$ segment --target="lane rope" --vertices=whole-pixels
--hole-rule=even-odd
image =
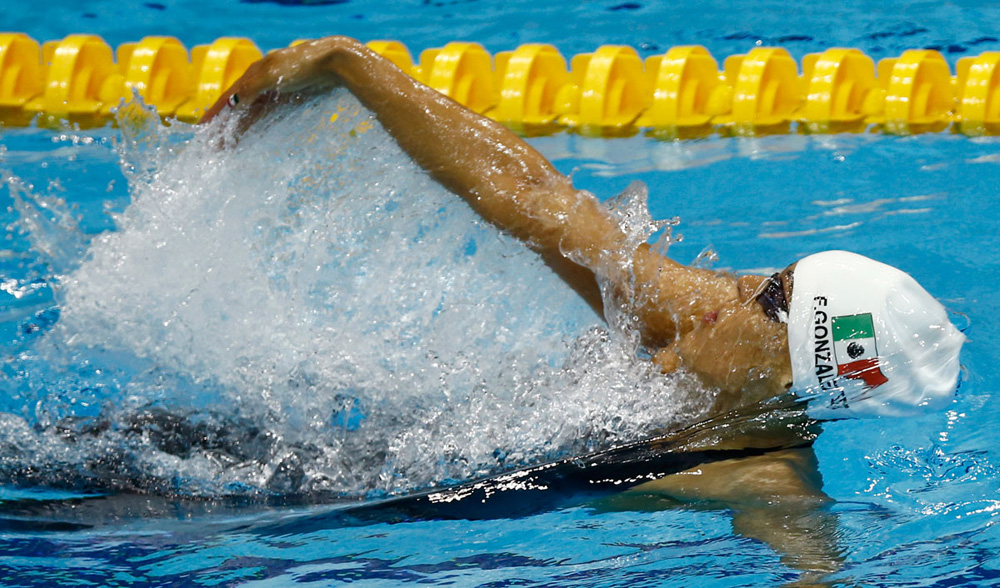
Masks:
[[[898,57],[874,61],[858,49],[836,48],[805,56],[799,64],[781,47],[756,47],[746,54],[725,57],[720,70],[717,60],[702,46],[679,46],[643,60],[633,47],[610,45],[567,59],[552,45],[528,44],[492,56],[478,43],[456,42],[423,51],[415,63],[409,50],[399,41],[371,41],[367,45],[415,78],[472,109],[521,131],[536,133],[570,128],[589,134],[627,134],[643,128],[670,137],[699,136],[718,130],[744,136],[805,130],[814,133],[875,130],[898,134],[954,129],[970,136],[1000,133],[1000,52],[988,52],[958,60],[954,74],[939,51],[910,49]],[[0,122],[12,126],[66,120],[95,125],[106,124],[114,108],[137,92],[163,116],[193,123],[263,53],[251,40],[227,36],[189,50],[175,37],[151,36],[113,48],[98,35],[79,34],[41,44],[24,33],[0,33]]]

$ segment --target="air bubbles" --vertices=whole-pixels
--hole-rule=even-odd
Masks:
[[[696,417],[708,408],[703,390],[683,375],[665,376],[637,357],[630,319],[612,331],[522,243],[479,220],[466,204],[428,179],[349,94],[342,93],[280,110],[222,151],[218,142],[237,121],[224,117],[194,135],[182,126],[163,127],[154,116],[121,119],[123,168],[130,184],[131,206],[115,216],[117,230],[95,237],[83,263],[60,282],[60,320],[33,345],[20,386],[38,414],[37,453],[22,453],[27,468],[63,454],[57,468],[68,476],[90,475],[92,484],[209,494],[233,492],[324,492],[356,496],[404,492],[630,441]],[[669,224],[650,219],[642,185],[634,185],[617,201],[616,212],[634,247],[664,228],[663,246],[670,242]],[[110,453],[120,466],[92,471],[82,466]]]

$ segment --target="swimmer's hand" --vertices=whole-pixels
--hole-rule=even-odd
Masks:
[[[236,136],[241,135],[258,120],[278,106],[293,101],[304,95],[327,91],[340,83],[329,62],[339,51],[362,46],[357,41],[344,37],[329,37],[323,39],[301,43],[295,46],[273,51],[249,67],[242,77],[223,93],[201,118],[200,123],[208,123],[228,109],[241,114],[235,130]]]
[[[248,68],[241,78],[222,94],[212,107],[207,110],[200,122],[207,123],[227,109],[245,112],[251,123],[268,110],[267,106],[283,98],[308,90],[322,90],[336,85],[337,81],[327,62],[338,49],[360,45],[357,41],[344,37],[329,37],[320,40],[307,42],[271,52]]]

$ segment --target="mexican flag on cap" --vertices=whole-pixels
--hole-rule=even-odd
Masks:
[[[870,388],[874,388],[889,381],[879,367],[874,327],[871,313],[832,317],[832,327],[835,355],[838,366],[838,375],[861,380]]]

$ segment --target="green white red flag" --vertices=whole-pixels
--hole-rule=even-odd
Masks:
[[[885,384],[888,380],[879,367],[874,327],[871,313],[832,317],[832,327],[835,357],[838,365],[838,375],[863,381],[867,387],[872,388]]]

